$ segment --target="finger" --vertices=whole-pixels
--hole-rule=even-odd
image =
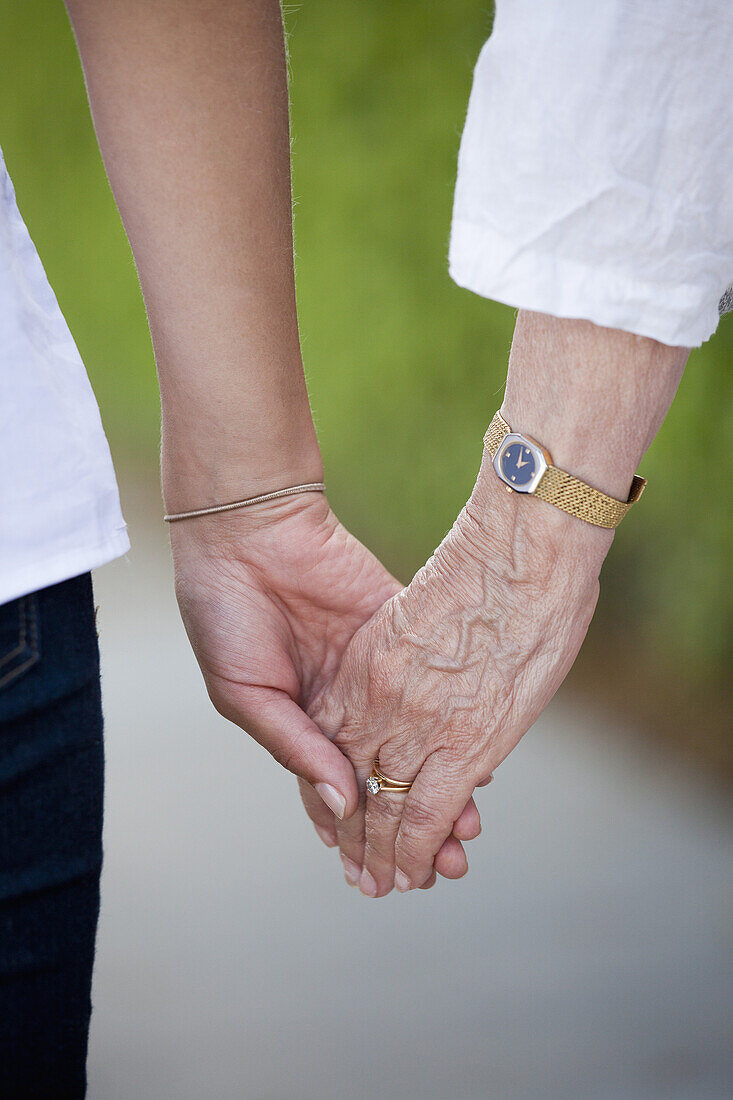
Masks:
[[[435,884],[438,879],[434,870],[426,881],[420,888],[421,889],[426,890],[431,889]]]
[[[373,736],[363,736],[357,739],[353,737],[345,738],[342,730],[336,737],[335,742],[351,761],[355,771],[359,798],[359,806],[352,816],[345,820],[336,822],[336,834],[347,881],[351,884],[354,879],[358,883],[363,869],[365,842],[365,810],[366,804],[365,785],[378,751],[378,740]]]
[[[479,811],[472,796],[453,826],[453,836],[462,841],[467,841],[475,839],[481,833],[481,823]]]
[[[340,856],[343,868],[344,876],[346,883],[352,887],[358,887],[360,880],[362,870],[361,863],[358,863],[348,857],[341,851]]]
[[[353,767],[337,746],[332,743],[296,703],[285,692],[265,687],[239,687],[236,694],[230,692],[224,706],[219,706],[220,712],[243,728],[256,740],[284,767],[307,781],[340,820],[353,814],[360,801]]]
[[[390,892],[394,886],[395,864],[395,843],[399,829],[403,810],[408,794],[382,790],[375,794],[368,794],[366,798],[364,867],[360,884],[362,892],[371,897],[380,897]],[[413,780],[422,765],[423,751],[413,741],[395,738],[379,750],[379,768],[391,778],[408,782]]]
[[[434,870],[444,878],[457,878],[466,872],[461,869],[468,866],[462,843],[453,837],[447,837],[434,859]]]
[[[362,874],[364,857],[364,810],[360,808],[347,822],[337,824],[336,837],[346,878],[350,885],[358,885]]]
[[[364,811],[361,807],[347,822],[339,823],[336,830],[337,840],[346,876],[350,881],[352,876],[358,881],[362,872],[364,856]]]
[[[370,897],[381,897],[389,893],[394,886],[395,861],[394,848],[399,829],[404,804],[406,800],[406,794],[384,791],[366,796],[364,861],[360,885],[361,892]]]
[[[471,798],[453,827],[453,835],[447,838],[436,855],[434,863],[435,872],[448,879],[457,879],[463,877],[468,871],[468,862],[460,840],[473,840],[481,831],[479,811]],[[389,889],[383,890],[384,880],[377,879],[379,886],[379,892],[370,896],[383,896],[383,892],[389,892]],[[433,872],[427,882],[420,888],[425,889],[436,882],[436,876]],[[404,796],[389,795],[390,799],[401,798],[404,805]],[[402,806],[399,806],[399,815],[401,818]],[[387,804],[397,812],[397,806],[391,807]],[[368,866],[373,866],[371,859]]]
[[[453,836],[449,836],[444,842],[435,858],[435,870],[443,877],[449,879],[458,879],[464,876],[468,870],[468,862],[462,843]]]
[[[365,783],[368,771],[358,768],[356,773],[359,790],[360,803],[357,809],[348,820],[336,821],[336,836],[347,881],[353,885],[358,884],[363,865],[365,837]]]
[[[325,845],[330,848],[333,848],[337,846],[337,840],[335,831],[328,828],[317,825],[315,825],[315,829],[320,838]]]
[[[444,749],[429,756],[416,778],[404,804],[399,831],[395,843],[396,872],[395,885],[403,891],[419,886],[427,879],[433,868],[434,858],[449,835],[472,793],[474,781],[456,761],[452,753]]]
[[[336,821],[333,813],[325,804],[312,787],[299,777],[298,783],[303,804],[306,811],[313,824],[318,835],[325,845],[331,848],[337,846]]]
[[[460,840],[456,838],[455,834],[447,838],[436,855],[434,863],[435,872],[448,879],[457,879],[463,877],[468,869],[468,862]],[[367,895],[377,897],[389,892],[390,887],[384,888],[385,879],[376,880],[379,884],[377,893]],[[436,882],[436,876],[433,872],[427,882],[420,888],[427,889]],[[369,862],[370,869],[374,864],[370,857]],[[472,839],[478,833],[473,833],[468,839]],[[389,798],[396,798],[401,796],[390,795]],[[394,874],[394,867],[392,863],[392,877]],[[467,811],[459,817],[460,821]],[[401,806],[398,812],[401,818]],[[480,832],[480,823],[477,830]],[[373,877],[375,872],[370,871]]]
[[[363,810],[359,809],[351,817],[348,822],[341,823],[328,808],[313,788],[303,780],[298,780],[303,804],[320,838],[327,847],[338,847],[346,881],[351,886],[357,886],[362,870],[363,846]]]

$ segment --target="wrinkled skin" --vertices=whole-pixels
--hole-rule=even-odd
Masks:
[[[361,784],[376,755],[385,774],[415,782],[409,795],[368,795],[350,820],[337,824],[337,839],[344,855],[363,871],[359,885],[367,896],[383,896],[395,885],[404,891],[431,881],[434,858],[448,841],[454,822],[478,785],[483,784],[540,714],[568,672],[586,633],[598,595],[598,573],[612,537],[538,502],[510,498],[484,475],[450,533],[407,588],[395,594],[351,640],[334,682],[318,694],[309,713],[352,761]]]
[[[347,795],[346,814],[364,815],[358,808],[362,799],[350,761],[304,713],[332,680],[351,637],[401,586],[337,520],[323,495],[309,494],[224,515],[211,516],[172,525],[171,534],[178,604],[215,708],[261,742],[283,766],[299,775],[304,804],[324,843],[335,847],[337,820],[311,786],[325,777]],[[451,837],[434,861],[438,872],[454,878],[466,871],[465,855],[457,837]],[[456,835],[468,840],[479,832],[478,815],[469,794],[464,814],[457,812]]]

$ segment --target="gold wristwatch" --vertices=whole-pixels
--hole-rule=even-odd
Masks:
[[[497,411],[484,437],[484,447],[492,459],[495,472],[509,490],[533,495],[590,524],[609,529],[616,528],[631,507],[640,497],[646,485],[646,479],[635,474],[628,501],[620,501],[601,492],[565,471],[554,466],[548,451],[534,440],[512,430],[501,414]]]

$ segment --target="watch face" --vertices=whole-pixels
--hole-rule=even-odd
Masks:
[[[534,477],[537,471],[537,465],[535,456],[532,450],[519,440],[509,444],[503,451],[501,457],[501,469],[506,481],[518,487],[526,487]]]
[[[495,456],[494,465],[497,473],[507,485],[518,492],[533,493],[547,468],[547,462],[541,449],[531,441],[516,433],[510,433]]]

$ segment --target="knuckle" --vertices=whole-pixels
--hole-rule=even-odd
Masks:
[[[368,837],[366,841],[364,853],[364,860],[367,865],[373,868],[376,867],[393,866],[394,862],[394,846],[393,842],[389,842],[383,837],[378,838]]]
[[[273,758],[286,770],[298,776],[307,778],[308,774],[317,771],[315,758],[309,759],[309,754],[304,743],[304,737],[303,733],[297,733],[287,739],[271,743],[267,746]],[[311,758],[315,755],[311,753]]]
[[[347,716],[338,730],[332,738],[334,744],[343,751],[348,754],[353,751],[357,750],[364,738],[363,726],[355,719]]]
[[[377,830],[393,824],[401,819],[403,810],[399,797],[382,792],[375,796],[371,796],[372,800],[368,815],[367,823],[370,830]]]
[[[411,798],[405,805],[402,817],[404,833],[407,838],[414,835],[434,832],[442,823],[442,817],[436,807],[418,798]]]
[[[320,728],[321,732],[331,740],[336,738],[345,719],[345,709],[336,698],[333,686],[322,690],[307,708],[307,712],[316,725]]]
[[[296,774],[300,774],[302,770],[300,766],[300,755],[292,744],[282,745],[278,744],[271,747],[271,754],[275,761],[288,771]]]
[[[401,833],[398,837],[395,847],[395,862],[397,867],[407,874],[411,874],[416,867],[428,861],[429,856],[416,838],[407,837]]]
[[[368,846],[374,851],[379,853],[392,852],[394,851],[395,838],[398,830],[397,823],[386,828],[375,828],[374,825],[367,823],[367,827],[365,831],[365,839]]]
[[[363,771],[365,780],[378,753],[379,743],[373,727],[364,720],[348,719],[332,742],[350,761],[357,771]]]

